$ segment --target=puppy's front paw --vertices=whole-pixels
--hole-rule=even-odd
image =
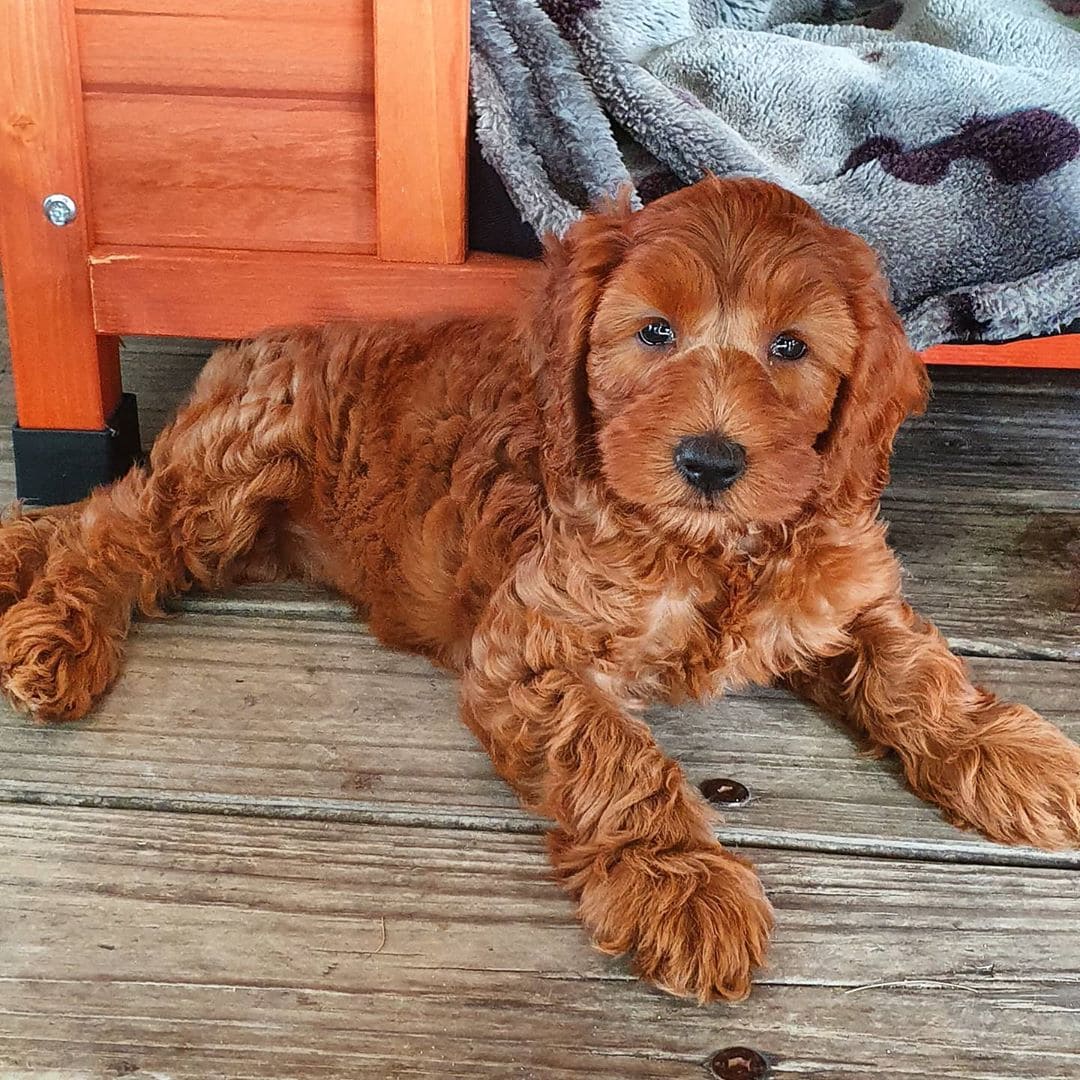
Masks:
[[[995,702],[994,713],[980,726],[978,739],[947,760],[934,763],[928,769],[935,797],[952,823],[976,829],[993,841],[1052,849],[1080,846],[1080,747],[1051,724],[1024,706]]]
[[[643,978],[673,995],[696,998],[701,1004],[719,999],[737,1001],[749,995],[753,970],[762,964],[773,922],[772,909],[753,870],[718,847],[680,852],[650,853],[631,849],[601,877],[595,878],[581,893],[581,914],[599,949],[612,954],[633,951],[635,971]]]
[[[44,602],[28,597],[11,607],[0,624],[0,686],[16,706],[41,719],[57,718],[76,719],[84,715],[115,677],[120,666],[120,642],[98,624],[92,613],[76,604],[68,604],[54,598]]]

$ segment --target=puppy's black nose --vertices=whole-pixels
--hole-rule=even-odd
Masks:
[[[683,437],[675,447],[673,458],[676,469],[694,488],[707,495],[717,494],[729,488],[745,471],[746,453],[741,445],[714,433]]]

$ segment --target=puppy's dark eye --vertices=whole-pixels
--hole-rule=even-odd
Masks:
[[[672,344],[675,340],[675,332],[666,319],[655,319],[640,329],[637,333],[637,339],[643,344],[649,347],[659,347]]]
[[[808,350],[807,344],[790,333],[782,333],[775,338],[770,345],[769,350],[770,358],[786,361],[793,361],[798,360],[805,356]]]

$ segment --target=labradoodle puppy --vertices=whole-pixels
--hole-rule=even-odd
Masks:
[[[771,910],[753,870],[717,843],[709,810],[653,740],[640,711],[652,699],[702,698],[735,686],[778,680],[847,720],[873,747],[897,753],[910,787],[956,823],[999,841],[1061,848],[1080,841],[1080,749],[1032,711],[975,688],[935,628],[908,608],[877,511],[897,426],[925,402],[925,369],[907,344],[870,250],[856,237],[827,225],[797,197],[758,181],[709,179],[632,213],[618,204],[585,219],[548,248],[542,285],[530,301],[504,317],[423,326],[342,324],[277,332],[219,349],[144,467],[68,511],[13,518],[0,533],[0,676],[7,695],[39,718],[82,716],[117,674],[133,608],[152,613],[161,597],[194,586],[216,590],[239,580],[293,577],[331,585],[366,611],[374,632],[389,645],[418,651],[460,675],[462,717],[526,805],[553,820],[550,857],[599,949],[633,953],[639,974],[669,991],[703,1000],[744,997],[771,930]]]

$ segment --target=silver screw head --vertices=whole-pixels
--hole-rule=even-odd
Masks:
[[[47,196],[43,201],[43,209],[46,217],[53,226],[64,227],[71,223],[77,216],[77,207],[74,201],[67,195],[60,193],[56,193]]]

